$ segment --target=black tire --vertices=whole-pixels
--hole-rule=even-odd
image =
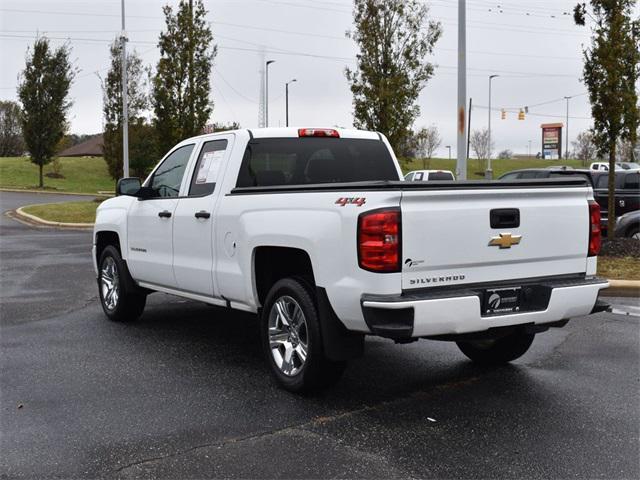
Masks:
[[[103,310],[106,316],[111,320],[121,322],[129,322],[137,320],[142,314],[144,310],[146,302],[146,294],[139,291],[130,275],[126,264],[122,259],[119,250],[115,247],[110,245],[105,248],[101,254],[98,266],[99,275],[98,280],[98,286],[100,299]],[[115,297],[109,293],[109,289],[103,275],[111,270],[111,266],[116,273],[111,284],[115,285],[116,291]]]
[[[634,238],[634,236],[637,236],[640,231],[640,226],[636,225],[628,229],[625,236],[628,238]]]
[[[526,353],[534,340],[535,334],[531,334],[520,331],[515,332],[500,338],[492,340],[484,340],[461,342],[456,342],[460,350],[470,359],[476,363],[487,365],[495,365],[507,363],[520,357]]]
[[[340,378],[346,366],[346,362],[336,362],[328,360],[324,354],[320,326],[320,319],[314,290],[305,280],[297,278],[285,278],[275,283],[268,293],[260,319],[260,332],[265,358],[274,377],[279,385],[292,392],[304,392],[317,391],[328,387],[336,383]],[[290,345],[296,345],[295,341],[299,340],[297,345],[305,345],[306,357],[301,365],[295,365],[296,361],[300,364],[300,356],[294,351],[289,358],[293,366],[287,375],[283,370],[287,367],[278,365],[276,358],[277,353],[272,352],[270,338],[270,321],[278,323],[280,316],[274,306],[278,300],[289,301],[285,299],[294,299],[288,304],[293,307],[294,317],[296,305],[300,308],[304,317],[305,327],[298,331],[297,336]],[[279,347],[273,349],[281,352],[285,348],[286,339]],[[271,332],[275,332],[277,327],[272,327]],[[289,336],[293,335],[289,328]],[[286,331],[280,335],[287,335]]]

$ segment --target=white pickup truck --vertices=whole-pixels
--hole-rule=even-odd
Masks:
[[[231,131],[190,138],[177,145],[162,160],[143,183],[135,177],[118,181],[117,196],[99,205],[94,230],[93,258],[103,310],[111,320],[130,321],[142,315],[147,294],[157,291],[258,314],[262,342],[270,369],[281,385],[294,392],[325,387],[338,380],[348,360],[363,354],[365,335],[376,335],[407,343],[421,338],[454,341],[473,362],[504,363],[524,355],[538,332],[563,325],[570,319],[607,308],[597,297],[607,282],[595,276],[600,240],[599,210],[589,185],[579,178],[502,182],[405,182],[388,140],[379,133],[345,129],[273,128]]]

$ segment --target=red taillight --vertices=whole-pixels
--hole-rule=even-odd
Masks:
[[[334,129],[324,129],[306,128],[298,129],[298,133],[299,137],[328,137],[339,138],[340,136],[338,131]]]
[[[358,252],[359,266],[366,270],[377,272],[397,272],[401,270],[400,252],[401,220],[399,209],[383,209],[364,213],[359,216],[358,225]]]
[[[596,256],[599,254],[601,246],[601,220],[600,207],[598,203],[592,200],[589,203],[589,215],[590,223],[588,256]]]

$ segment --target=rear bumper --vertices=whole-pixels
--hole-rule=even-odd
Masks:
[[[372,334],[400,340],[411,338],[462,334],[485,331],[490,329],[528,324],[533,325],[544,325],[603,310],[607,307],[598,302],[598,292],[609,285],[607,281],[596,277],[588,278],[582,277],[563,277],[494,284],[479,284],[456,289],[443,287],[391,296],[371,295],[362,295],[361,304],[364,318]],[[482,316],[481,309],[483,292],[487,289],[515,287],[517,286],[528,287],[546,291],[543,301],[537,304],[528,311],[500,315]]]

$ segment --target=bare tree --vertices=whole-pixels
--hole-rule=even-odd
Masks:
[[[486,169],[487,161],[489,154],[492,149],[489,144],[489,131],[485,128],[481,130],[476,130],[472,132],[470,140],[471,148],[474,152],[478,162],[477,167],[479,172],[484,172]],[[493,142],[491,142],[491,147],[493,147]]]
[[[426,169],[430,168],[430,161],[436,151],[440,146],[442,142],[442,139],[439,133],[437,126],[433,125],[432,126],[420,129],[415,136],[416,154],[423,159],[423,168]]]
[[[513,156],[513,152],[509,149],[505,149],[498,153],[498,159],[511,159]]]
[[[574,150],[574,156],[581,161],[583,166],[587,166],[589,162],[596,158],[597,150],[596,146],[593,140],[593,133],[587,130],[578,134],[576,138],[572,143]]]

